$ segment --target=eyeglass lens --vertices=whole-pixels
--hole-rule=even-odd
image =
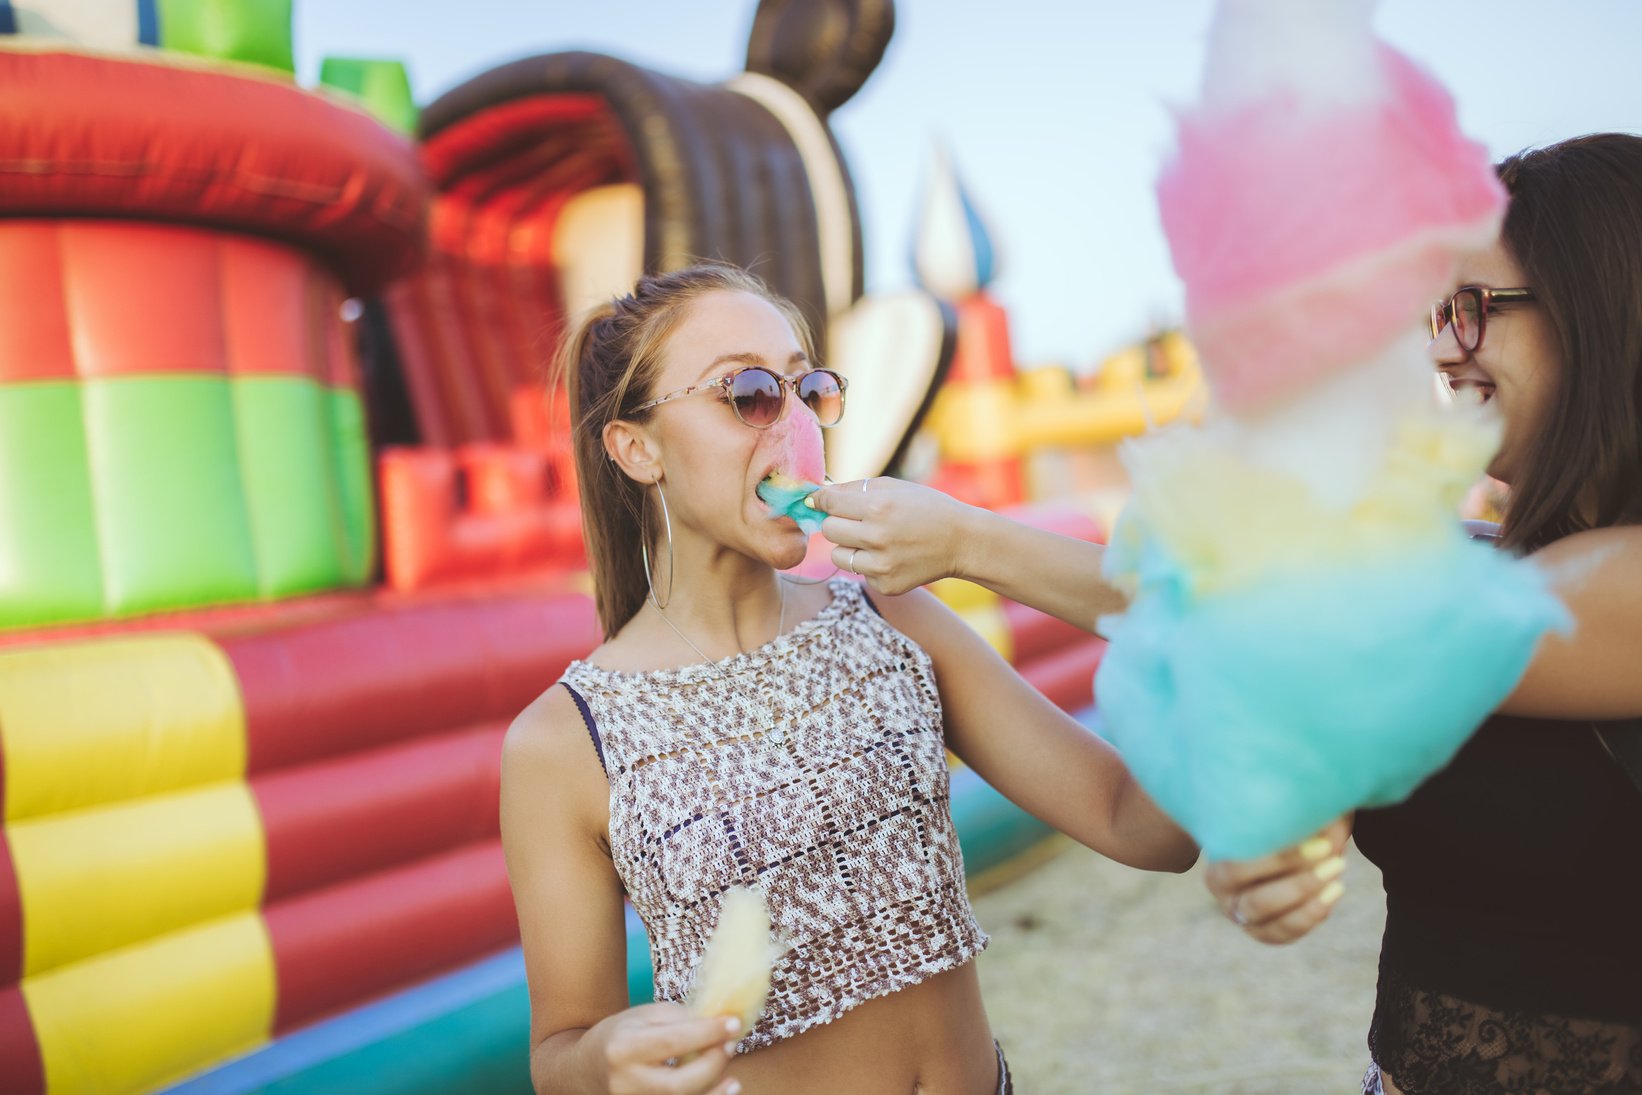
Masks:
[[[736,413],[747,425],[763,428],[774,424],[780,416],[784,395],[780,380],[772,373],[761,368],[749,367],[735,374],[731,381],[729,392]]]
[[[843,393],[836,376],[828,370],[816,370],[802,376],[796,387],[799,398],[816,416],[820,425],[829,426],[836,424],[841,418],[843,411]]]
[[[1483,326],[1483,303],[1481,291],[1472,288],[1458,290],[1449,300],[1434,304],[1431,326],[1433,338],[1439,337],[1451,320],[1454,326],[1456,339],[1461,348],[1469,352],[1476,350],[1480,343]]]
[[[729,392],[735,411],[745,424],[759,428],[771,427],[781,416],[784,398],[783,381],[773,373],[760,367],[749,367],[737,373],[731,380]],[[829,370],[814,370],[800,377],[795,387],[799,398],[815,415],[822,426],[834,425],[841,418],[843,402],[841,389],[836,378]]]

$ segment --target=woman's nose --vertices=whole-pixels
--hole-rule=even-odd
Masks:
[[[1444,326],[1440,332],[1427,343],[1427,355],[1434,365],[1456,365],[1464,361],[1470,354],[1459,345],[1455,325],[1451,323]]]

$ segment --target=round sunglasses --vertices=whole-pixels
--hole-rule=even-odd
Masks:
[[[748,366],[700,384],[676,390],[633,408],[636,413],[678,398],[707,391],[719,391],[743,423],[756,429],[768,429],[780,420],[787,404],[785,394],[789,389],[814,414],[822,427],[834,426],[842,417],[847,379],[830,369],[817,368],[798,374],[783,376],[761,366]]]

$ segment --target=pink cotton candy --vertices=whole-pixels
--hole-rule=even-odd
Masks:
[[[1376,52],[1385,77],[1383,98],[1310,110],[1287,89],[1225,112],[1206,105],[1179,120],[1179,152],[1157,185],[1162,218],[1178,272],[1186,284],[1188,325],[1220,403],[1235,411],[1287,394],[1334,370],[1370,356],[1409,328],[1446,286],[1458,251],[1484,246],[1494,238],[1506,199],[1484,149],[1458,131],[1452,101],[1442,87],[1397,52],[1381,45]]]
[[[819,483],[823,482],[825,471],[825,460],[821,429],[814,416],[801,409],[789,409],[787,415],[770,430],[770,442],[775,448],[775,470],[795,480]]]

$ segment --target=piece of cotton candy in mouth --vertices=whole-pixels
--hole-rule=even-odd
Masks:
[[[804,505],[806,499],[820,488],[819,484],[799,480],[780,473],[774,473],[764,479],[757,487],[757,495],[770,509],[773,518],[788,517],[795,521],[806,536],[818,532],[826,516],[824,512]]]

